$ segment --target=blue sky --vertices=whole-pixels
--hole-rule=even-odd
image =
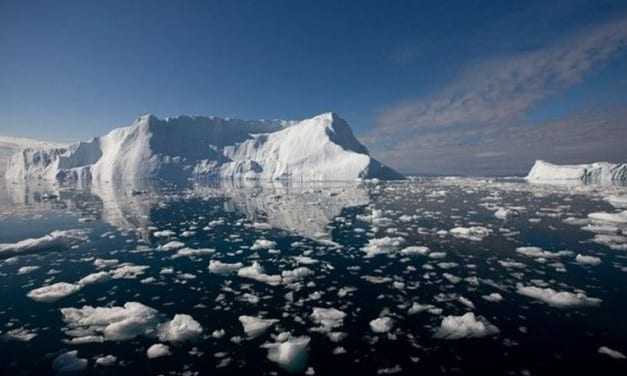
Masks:
[[[0,10],[0,134],[63,141],[90,138],[131,122],[140,113],[150,112],[160,116],[191,114],[252,118],[304,118],[321,112],[335,111],[348,120],[363,141],[385,161],[405,171],[425,170],[406,161],[430,156],[411,152],[422,145],[421,136],[438,134],[441,147],[454,147],[460,128],[466,138],[482,135],[485,129],[532,126],[572,118],[600,108],[621,108],[627,101],[627,2],[623,1],[474,1],[63,1],[2,1]],[[454,132],[450,139],[441,134]]]

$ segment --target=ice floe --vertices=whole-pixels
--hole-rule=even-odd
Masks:
[[[598,306],[602,301],[600,298],[588,297],[585,293],[580,292],[557,291],[550,288],[544,288],[533,286],[524,286],[520,285],[517,289],[518,293],[541,301],[551,306],[559,308],[566,308],[588,306]]]
[[[446,339],[451,339],[474,338],[491,336],[499,333],[499,329],[490,323],[484,318],[480,316],[477,318],[473,312],[469,312],[460,316],[447,316],[443,318],[440,327],[435,334],[435,338]]]
[[[15,243],[8,243],[0,244],[0,257],[5,257],[12,256],[16,254],[27,253],[49,250],[64,250],[76,244],[87,241],[88,237],[87,238],[88,231],[81,229],[73,229],[71,230],[60,230],[54,231],[42,237],[22,240]]]
[[[273,325],[279,321],[276,319],[265,319],[257,317],[243,315],[238,318],[243,327],[244,331],[249,338],[255,338],[261,335]]]

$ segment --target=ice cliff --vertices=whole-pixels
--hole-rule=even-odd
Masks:
[[[605,162],[599,162],[587,164],[571,165],[559,165],[537,160],[526,177],[527,181],[536,182],[567,182],[578,181],[586,183],[596,183],[607,184],[615,182],[627,182],[627,164],[617,164]]]
[[[54,183],[100,183],[133,179],[206,177],[269,180],[283,179],[305,181],[328,180],[350,180],[368,178],[392,179],[401,178],[399,174],[369,156],[367,149],[355,138],[348,124],[336,114],[326,113],[301,121],[248,121],[210,117],[194,117],[184,116],[162,119],[149,115],[142,116],[129,126],[113,130],[109,134],[65,147],[29,148],[21,150],[12,156],[5,177],[11,181],[43,180]]]

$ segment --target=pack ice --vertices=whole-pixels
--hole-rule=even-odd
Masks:
[[[607,162],[597,162],[588,164],[570,165],[559,165],[537,160],[526,177],[527,181],[536,182],[574,182],[594,183],[609,184],[613,182],[623,182],[627,181],[627,164],[623,163],[616,164]]]
[[[160,178],[167,179],[198,177],[276,180],[283,179],[306,181],[325,180],[349,180],[373,178],[386,179],[402,178],[399,174],[371,157],[365,147],[355,138],[348,123],[333,113],[326,113],[301,121],[249,121],[211,117],[196,117],[184,116],[162,119],[149,115],[142,116],[129,126],[113,130],[109,134],[65,147],[27,148],[13,154],[5,175],[8,181],[42,180],[52,183],[67,183],[80,184],[122,181],[131,177],[138,179]]]

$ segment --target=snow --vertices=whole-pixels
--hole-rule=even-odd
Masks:
[[[392,329],[394,322],[391,318],[387,317],[381,317],[370,321],[369,325],[372,331],[376,333],[386,333],[390,331]]]
[[[238,318],[243,327],[244,331],[249,338],[255,338],[261,335],[268,329],[273,325],[279,321],[276,319],[265,319],[258,317],[243,315]]]
[[[75,229],[71,230],[60,230],[54,231],[42,237],[22,240],[15,243],[8,243],[0,244],[0,257],[5,257],[12,256],[16,254],[27,253],[49,250],[59,250],[68,248],[73,245],[87,240],[87,231],[80,229]]]
[[[63,282],[59,282],[54,284],[46,286],[31,290],[27,295],[30,298],[34,300],[39,302],[50,303],[57,301],[65,297],[78,292],[81,288],[81,286],[69,283]]]
[[[551,306],[559,308],[570,308],[588,306],[598,306],[602,301],[601,299],[589,297],[584,293],[578,292],[557,291],[550,288],[543,288],[532,286],[518,286],[517,292],[522,295],[530,297],[541,301]]]
[[[283,334],[278,337],[289,337],[287,339],[273,343],[267,343],[262,346],[268,349],[268,359],[276,363],[288,372],[291,373],[300,373],[304,371],[306,367],[308,355],[308,349],[310,341],[310,337],[306,336],[293,337]]]
[[[61,374],[77,373],[82,371],[87,368],[88,363],[87,359],[79,358],[77,350],[72,350],[61,354],[54,359],[52,365],[53,370],[58,373]]]
[[[62,148],[45,148],[41,150],[28,150],[14,154],[5,175],[9,181],[41,180],[53,183],[104,183],[131,179],[174,178],[197,176],[228,178],[269,180],[284,179],[305,181],[324,180],[352,180],[366,178],[402,178],[399,174],[370,157],[367,150],[354,136],[348,124],[336,114],[326,113],[301,121],[248,121],[210,117],[182,117],[159,119],[152,115],[141,116],[132,125],[113,130],[109,134]]]
[[[201,325],[189,315],[185,314],[176,314],[172,320],[165,323],[159,328],[158,336],[161,341],[174,342],[181,342],[193,340],[202,335],[203,329]]]
[[[149,347],[146,352],[146,356],[150,359],[153,359],[171,355],[170,349],[169,346],[163,344],[157,343],[159,344],[154,344]]]
[[[572,165],[561,165],[553,164],[538,160],[531,169],[526,178],[529,182],[556,182],[554,183],[574,181],[577,182],[609,184],[616,181],[627,181],[627,164],[616,164],[605,162],[599,162],[586,164]]]
[[[476,338],[490,336],[499,333],[499,329],[481,317],[476,317],[474,313],[470,312],[460,316],[447,316],[443,318],[440,327],[435,334],[435,338],[446,339]]]

